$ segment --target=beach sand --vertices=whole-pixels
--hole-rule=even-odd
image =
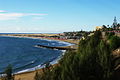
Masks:
[[[29,72],[25,72],[20,74],[16,74],[14,78],[16,79],[14,80],[34,80],[34,78],[36,71],[33,71]]]
[[[14,80],[36,80],[34,79],[36,72],[42,73],[44,71],[42,69],[38,69],[38,70],[27,72],[20,73],[15,75],[14,78]],[[53,64],[52,67],[58,66],[58,64]]]

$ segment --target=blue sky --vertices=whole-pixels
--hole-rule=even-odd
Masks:
[[[45,32],[46,33],[55,32],[74,31],[85,30],[87,31],[95,29],[95,26],[100,26],[104,24],[107,25],[111,25],[113,21],[114,16],[116,16],[119,23],[120,21],[120,17],[119,12],[120,14],[120,8],[119,6],[120,0],[0,0],[0,31],[1,33],[6,32],[6,33],[13,32],[25,32],[30,33],[34,32],[37,33],[41,32],[41,33]]]

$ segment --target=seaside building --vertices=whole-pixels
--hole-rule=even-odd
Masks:
[[[103,29],[103,26],[96,26],[96,31],[99,30]]]

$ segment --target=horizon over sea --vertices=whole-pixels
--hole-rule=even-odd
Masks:
[[[14,37],[0,36],[0,60],[1,58],[0,63],[0,73],[3,72],[8,65],[11,64],[13,68],[13,71],[14,73],[22,71],[28,71],[32,69],[32,70],[39,67],[39,68],[47,62],[54,62],[51,64],[54,64],[62,54],[64,52],[61,50],[56,50],[44,48],[38,48],[34,46],[39,44],[43,45],[56,46],[66,46],[71,45],[70,43],[58,41],[52,40],[35,39],[31,38],[24,38]]]

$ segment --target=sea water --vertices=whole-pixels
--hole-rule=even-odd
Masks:
[[[23,72],[27,71],[34,70],[37,68],[42,68],[43,66],[46,62],[50,62],[51,64],[55,64],[58,59],[59,59],[63,52],[62,50],[56,50],[45,48],[38,48],[34,46],[39,44],[43,45],[54,46],[67,46],[72,44],[64,42],[52,40],[37,39],[27,38],[10,37],[1,36],[0,39],[0,72],[3,72],[5,69],[9,64],[12,65],[13,69],[13,72],[16,73]]]

